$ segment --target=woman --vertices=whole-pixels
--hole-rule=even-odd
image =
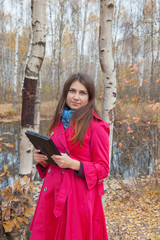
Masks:
[[[95,89],[93,81],[87,74],[81,73],[70,75],[64,85],[62,95],[60,99],[54,116],[50,124],[48,132],[61,153],[61,156],[57,155],[51,156],[57,165],[51,165],[46,162],[47,157],[39,153],[36,149],[34,153],[34,158],[37,164],[37,168],[42,179],[45,178],[43,184],[33,219],[30,228],[32,232],[31,236],[31,240],[108,240],[107,236],[105,220],[101,199],[101,195],[104,194],[103,185],[103,179],[106,178],[109,172],[109,125],[100,118],[95,107]]]

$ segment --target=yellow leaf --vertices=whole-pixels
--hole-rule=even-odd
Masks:
[[[14,147],[14,144],[8,143],[1,143],[4,145],[8,147]]]
[[[29,208],[27,209],[23,212],[23,214],[24,216],[29,217],[32,215],[33,215],[34,211],[33,208]]]
[[[13,222],[15,226],[17,223],[17,219],[15,218],[12,220]]]
[[[8,165],[6,164],[4,167],[4,172],[6,173],[8,169]]]
[[[4,135],[13,135],[13,134],[9,132],[5,132],[5,133],[2,134]]]
[[[16,198],[12,198],[14,199],[11,201],[17,202],[21,201],[20,200]]]
[[[24,176],[23,179],[25,183],[27,183],[29,178],[26,176]]]
[[[33,189],[31,187],[27,190],[31,193],[33,193]]]
[[[21,223],[25,220],[21,217],[17,217],[18,221]]]
[[[19,228],[20,228],[20,224],[17,220],[16,227]]]
[[[5,230],[5,232],[11,232],[14,226],[14,224],[12,220],[7,220],[9,221],[5,221],[3,224],[3,226]]]
[[[16,187],[20,184],[20,180],[18,179],[16,179],[13,184],[15,189],[16,188],[18,188]]]
[[[23,219],[24,223],[29,224],[29,219],[25,218]]]

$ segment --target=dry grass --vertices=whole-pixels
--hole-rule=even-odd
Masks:
[[[14,107],[12,103],[6,103],[4,104],[0,104],[0,121],[3,121],[5,118],[5,121],[12,119],[13,120],[18,120],[20,119],[21,111],[21,105],[19,104],[15,106],[17,107]]]
[[[40,111],[40,115],[42,119],[51,119],[53,115],[55,109],[57,105],[57,101],[55,99],[54,101],[42,102],[41,104]]]
[[[160,104],[158,103],[153,104],[143,103],[137,103],[136,105],[128,104],[117,102],[115,112],[115,120],[117,121],[121,121],[126,118],[130,120],[137,118],[138,122],[145,123],[149,122],[156,123],[160,120]]]

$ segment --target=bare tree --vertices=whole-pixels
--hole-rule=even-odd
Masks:
[[[46,17],[46,0],[38,1],[40,0],[32,0],[31,8],[32,10],[32,21],[33,37],[31,53],[28,63],[25,70],[25,76],[23,88],[22,93],[22,105],[21,128],[20,151],[20,166],[19,173],[20,177],[27,175],[31,178],[32,166],[32,147],[29,142],[25,134],[26,129],[31,128],[29,129],[34,130],[35,109],[36,93],[37,83],[39,79],[39,73],[44,57],[45,53],[46,37],[45,23]],[[36,104],[39,104],[38,100]]]
[[[86,28],[87,20],[88,6],[88,0],[85,0],[85,5],[84,16],[83,27],[82,36],[81,47],[81,51],[80,55],[81,53],[80,58],[80,70],[84,69],[83,68],[84,54],[84,44],[85,40]]]
[[[100,48],[100,62],[103,75],[104,88],[103,103],[103,107],[102,111],[104,120],[109,123],[110,127],[110,158],[111,160],[112,145],[113,133],[114,115],[114,111],[116,100],[116,75],[112,53],[112,27],[113,15],[114,5],[113,0],[101,0],[100,5],[100,34],[99,38]],[[103,205],[104,207],[105,196],[105,194],[102,199],[103,201]]]
[[[66,10],[65,5],[67,2],[68,1],[60,0],[59,3],[60,10],[59,17],[58,22],[59,20],[59,35],[58,33],[59,37],[58,42],[59,43],[58,50],[58,56],[57,73],[57,90],[56,97],[57,99],[60,93],[61,85],[61,81],[62,65],[62,52],[63,50],[62,46],[64,45],[62,45],[64,26],[65,28],[65,23],[64,18]]]
[[[13,105],[17,105],[16,104],[18,100],[17,97],[17,93],[18,87],[17,89],[18,68],[18,56],[19,44],[19,40],[20,32],[22,29],[22,24],[23,8],[23,0],[20,0],[20,15],[18,20],[17,21],[16,28],[16,32],[15,49],[15,59],[14,70],[13,87],[14,96],[13,97]]]
[[[56,41],[55,36],[56,36],[55,32],[56,28],[56,9],[52,2],[50,1],[52,0],[49,0],[49,10],[50,20],[50,24],[51,40],[51,53],[52,51],[51,60],[51,81],[52,85],[53,95],[54,97],[55,87],[55,61],[56,45]],[[53,13],[53,6],[54,8],[54,22],[53,19],[52,15]]]

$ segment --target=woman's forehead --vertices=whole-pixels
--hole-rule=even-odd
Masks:
[[[87,90],[87,89],[84,84],[83,84],[77,80],[75,80],[70,86],[70,90],[72,88],[78,90],[88,91]]]

